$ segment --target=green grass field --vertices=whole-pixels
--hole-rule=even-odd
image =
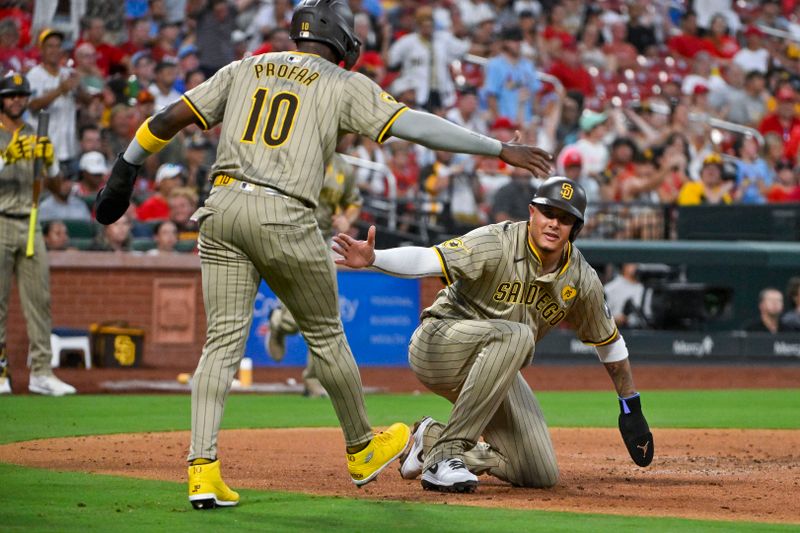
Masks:
[[[33,469],[0,464],[0,531],[140,531],[382,531],[406,530],[423,531],[691,531],[798,531],[796,526],[549,512],[484,509],[454,505],[436,505],[310,496],[289,493],[247,490],[240,491],[247,504],[235,509],[203,513],[192,511],[186,500],[184,484],[126,479],[110,476]],[[189,429],[189,395],[127,396],[106,395],[59,398],[13,396],[0,399],[0,443],[63,436]],[[650,425],[661,428],[736,428],[799,429],[800,390],[780,390],[648,392],[642,400]],[[232,395],[227,405],[224,428],[299,427],[337,426],[330,402],[287,395]],[[617,409],[614,394],[597,392],[554,392],[537,394],[552,427],[615,427]],[[371,422],[378,427],[399,420],[411,422],[426,413],[446,419],[450,405],[435,396],[425,395],[370,395],[367,400]]]

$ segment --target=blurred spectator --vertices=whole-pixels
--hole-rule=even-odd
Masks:
[[[754,25],[750,25],[745,29],[744,34],[746,46],[738,51],[733,57],[733,63],[739,66],[746,72],[757,71],[757,72],[766,73],[768,69],[770,59],[769,52],[763,45],[763,40],[764,36],[763,32]]]
[[[624,263],[616,277],[605,285],[604,290],[608,307],[617,325],[623,328],[635,328],[644,326],[643,307],[645,296],[644,286],[637,278],[638,265],[635,263]]]
[[[185,92],[199,85],[207,79],[205,74],[201,69],[197,69],[187,73],[184,80]]]
[[[121,54],[131,58],[131,64],[134,64],[133,56],[148,47],[150,42],[150,24],[148,20],[143,18],[139,18],[129,23],[129,39],[119,47]]]
[[[758,125],[764,116],[766,109],[766,105],[768,96],[765,89],[766,85],[764,76],[761,72],[755,71],[751,71],[746,74],[743,89],[730,92],[726,103],[727,109],[727,113],[723,116],[727,120],[741,124],[750,125]]]
[[[780,318],[781,331],[796,332],[800,332],[800,277],[792,277],[789,281],[787,289],[787,293],[789,300],[793,307]]]
[[[416,94],[417,94],[416,89],[417,83],[413,78],[406,76],[399,76],[392,81],[390,88],[390,93],[395,97],[397,101],[402,103],[412,109],[417,107]]]
[[[47,109],[50,115],[48,134],[54,146],[56,157],[63,166],[69,166],[78,155],[77,151],[76,126],[77,103],[76,98],[81,78],[75,70],[61,65],[64,36],[61,32],[46,28],[41,33],[38,41],[42,56],[42,63],[32,68],[26,76],[31,86],[32,94],[29,105],[30,110],[38,115],[39,111]]]
[[[769,333],[773,334],[785,331],[780,319],[784,305],[782,292],[772,287],[768,287],[760,291],[758,301],[758,306],[759,316],[747,321],[743,324],[741,329],[748,332]]]
[[[149,86],[149,91],[155,97],[155,102],[154,106],[156,111],[160,110],[181,98],[181,94],[175,90],[174,85],[177,79],[178,71],[177,63],[173,60],[162,60],[155,66],[155,78],[154,83]]]
[[[432,222],[450,223],[450,219],[457,224],[477,226],[485,222],[483,215],[479,208],[482,198],[482,192],[479,180],[473,171],[466,166],[471,163],[471,159],[448,152],[436,151],[435,155],[436,159],[434,164],[424,166],[420,172],[420,190],[430,212],[438,216],[433,217]]]
[[[156,247],[147,251],[145,255],[168,255],[177,253],[175,248],[178,241],[178,232],[175,224],[170,220],[158,222],[153,228],[153,238],[156,244]]]
[[[588,71],[581,62],[578,52],[576,44],[572,43],[567,46],[563,47],[558,55],[554,57],[552,65],[550,69],[550,74],[556,76],[563,85],[566,90],[574,90],[580,92],[584,97],[588,97],[594,93],[594,83]]]
[[[138,119],[135,110],[123,104],[117,104],[110,109],[109,120],[109,126],[101,132],[101,136],[103,144],[103,150],[107,160],[111,160],[115,159],[117,154],[123,152],[134,136],[135,130],[135,124]]]
[[[614,201],[621,199],[621,190],[619,186],[625,179],[625,177],[630,176],[634,174],[634,159],[638,152],[637,148],[633,141],[627,137],[619,137],[612,143],[610,152],[609,161],[606,167],[598,177],[598,182],[601,186],[602,198],[607,201]]]
[[[397,180],[397,198],[411,198],[416,194],[419,175],[419,167],[413,150],[411,144],[407,141],[393,138],[384,145],[388,148],[389,156],[388,165]]]
[[[707,47],[711,54],[720,59],[728,60],[734,57],[739,50],[739,46],[735,39],[731,36],[725,16],[718,14],[711,18],[708,34],[705,38],[706,43],[708,43]]]
[[[530,172],[525,169],[513,167],[511,171],[511,180],[499,189],[494,196],[491,211],[492,222],[497,223],[509,220],[514,221],[527,220],[530,215],[528,207],[537,189],[532,182],[533,178]]]
[[[184,240],[197,239],[199,230],[197,222],[191,220],[191,216],[198,209],[198,196],[196,192],[190,188],[186,187],[177,187],[170,191],[167,196],[169,212],[169,220],[173,222],[177,228],[179,240]]]
[[[581,137],[573,146],[581,155],[583,166],[583,172],[591,176],[599,176],[605,169],[609,160],[609,151],[604,139],[607,133],[606,122],[608,118],[607,113],[600,113],[585,109],[579,120],[579,125],[581,132]]]
[[[20,36],[16,21],[12,18],[6,18],[0,21],[0,67],[3,73],[9,70],[19,72],[23,72],[27,67],[27,59],[26,55],[18,45],[19,44]]]
[[[76,195],[73,191],[73,181],[59,177],[53,180],[53,184],[48,189],[50,194],[40,202],[39,209],[39,218],[42,221],[53,220],[78,220],[91,221],[91,214],[85,202]]]
[[[692,58],[702,51],[708,52],[708,44],[699,35],[699,29],[697,23],[697,17],[693,11],[687,11],[681,20],[680,33],[669,38],[667,42],[668,49],[678,55],[687,58]]]
[[[79,162],[80,174],[80,179],[73,187],[73,191],[80,197],[91,198],[93,203],[95,197],[104,183],[106,175],[109,171],[105,158],[101,152],[94,151],[84,153],[81,157]]]
[[[619,71],[626,69],[637,68],[636,60],[638,53],[637,49],[627,41],[627,26],[623,20],[612,23],[610,30],[611,40],[601,48],[606,57],[610,68]]]
[[[234,60],[233,44],[231,38],[236,27],[236,8],[225,0],[202,0],[194,3],[194,9],[187,14],[194,20],[200,67],[208,77],[224,66]]]
[[[181,29],[181,22],[173,22],[169,23],[165,22],[158,27],[157,34],[150,48],[152,56],[156,62],[161,62],[168,58],[173,59],[177,58],[178,52],[177,44]]]
[[[430,111],[434,111],[451,106],[455,99],[455,88],[449,69],[450,63],[470,51],[471,41],[458,39],[451,33],[444,31],[435,31],[433,9],[428,6],[422,6],[416,9],[415,17],[416,25],[415,32],[402,37],[392,44],[388,51],[386,63],[390,69],[400,69],[400,75],[413,79],[416,83],[416,104]]]
[[[209,177],[210,168],[209,163],[213,161],[215,153],[211,142],[202,134],[199,133],[192,136],[186,144],[185,158],[186,176],[186,185],[196,191],[200,199],[200,204],[202,205],[210,192],[211,184]]]
[[[42,229],[46,249],[49,251],[61,251],[69,249],[69,237],[67,228],[63,221],[59,220],[52,220],[44,222]]]
[[[541,83],[536,73],[536,69],[532,61],[520,55],[520,41],[522,36],[520,31],[516,28],[505,30],[501,37],[501,52],[489,60],[486,66],[484,84],[482,90],[490,115],[492,119],[502,116],[511,117],[524,126],[529,124],[533,115],[533,102],[541,87]]]
[[[100,151],[102,148],[100,130],[97,125],[91,124],[80,128],[79,133],[79,151],[82,153],[93,151]]]
[[[96,56],[96,64],[103,76],[108,76],[111,72],[112,67],[121,63],[123,56],[122,50],[110,44],[106,40],[106,31],[105,22],[101,17],[85,17],[82,23],[82,27],[83,31],[81,39],[76,43],[76,53],[82,44],[90,44],[94,49]]]
[[[643,0],[631,0],[628,4],[627,41],[633,45],[636,49],[638,54],[650,56],[657,47],[662,37],[660,27],[661,20],[656,7],[650,2]]]
[[[711,86],[712,82],[711,77],[713,64],[710,53],[703,50],[696,54],[691,64],[691,73],[684,77],[681,86],[681,90],[684,95],[692,95],[696,85],[702,85],[706,87]]]
[[[600,188],[598,181],[592,177],[583,172],[582,158],[580,152],[574,148],[569,148],[562,159],[563,171],[564,176],[580,184],[583,188],[586,194],[587,204],[586,217],[590,218],[593,213],[596,212],[597,206],[602,200]]]
[[[790,160],[784,159],[779,161],[775,166],[775,178],[772,185],[767,193],[767,202],[772,203],[795,202],[800,203],[800,182],[798,179],[798,174]]]
[[[75,60],[75,70],[80,78],[80,85],[82,90],[88,95],[92,96],[101,94],[104,86],[104,76],[97,64],[97,55],[94,46],[89,43],[83,43],[75,48],[74,54]]]
[[[678,204],[682,206],[698,205],[731,204],[732,200],[730,193],[733,183],[722,179],[723,161],[719,154],[713,153],[704,159],[699,181],[691,181],[684,184],[678,197]]]
[[[131,251],[132,239],[131,231],[132,225],[132,221],[128,215],[124,215],[114,223],[103,227],[101,231],[95,238],[89,249],[93,251],[105,251],[122,252]]]
[[[758,128],[762,134],[775,133],[779,135],[784,142],[788,141],[792,131],[796,126],[800,125],[800,120],[795,111],[795,92],[789,85],[784,85],[778,89],[776,96],[777,104],[775,112],[764,117]],[[794,158],[794,155],[789,156]]]
[[[772,172],[765,160],[760,157],[760,148],[758,140],[753,135],[744,135],[737,138],[734,147],[738,159],[736,163],[737,169],[735,199],[737,203],[748,204],[761,204],[766,203],[766,195],[772,184]]]
[[[132,70],[135,77],[136,83],[138,88],[147,88],[151,86],[155,79],[155,72],[156,62],[148,51],[140,51],[132,56],[131,61]],[[135,98],[138,93],[135,94],[128,95]]]
[[[184,179],[183,174],[184,170],[182,166],[173,164],[162,164],[158,169],[155,178],[155,193],[148,198],[137,208],[136,213],[138,220],[142,221],[161,220],[165,220],[170,218],[170,208],[167,199],[172,191],[183,184]]]
[[[445,117],[452,122],[466,128],[479,133],[486,134],[487,130],[486,122],[480,114],[478,110],[478,99],[476,90],[468,88],[459,93],[457,100],[456,105],[447,112]]]

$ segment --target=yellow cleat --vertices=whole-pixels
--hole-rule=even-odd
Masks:
[[[374,480],[382,470],[403,453],[409,442],[411,433],[409,427],[402,423],[395,423],[385,431],[376,435],[364,449],[354,454],[347,454],[348,468],[353,483],[360,487]]]
[[[228,487],[221,478],[220,469],[220,460],[201,465],[193,465],[188,467],[189,483],[188,481],[189,500],[193,507],[198,510],[235,506],[239,503],[239,494]]]

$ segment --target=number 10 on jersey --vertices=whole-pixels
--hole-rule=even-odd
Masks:
[[[263,131],[262,138],[265,144],[272,148],[277,148],[286,142],[293,128],[299,104],[299,97],[293,93],[286,91],[276,93],[268,102],[266,114],[266,124]],[[267,87],[258,87],[252,97],[253,102],[251,106],[241,142],[253,144],[261,119],[269,91]]]

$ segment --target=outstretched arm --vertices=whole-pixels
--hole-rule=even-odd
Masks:
[[[139,168],[150,155],[159,151],[182,129],[192,123],[201,125],[196,115],[182,98],[143,123],[138,129],[134,138],[123,154],[119,154],[114,164],[106,186],[98,192],[95,208],[95,215],[98,222],[108,225],[119,219],[128,208]]]
[[[400,115],[392,125],[390,131],[391,135],[423,145],[431,149],[496,157],[513,166],[527,169],[538,177],[548,177],[551,172],[552,155],[545,151],[531,145],[517,144],[520,137],[519,131],[511,142],[505,143],[459,126],[435,115],[419,111],[409,110]]]
[[[368,232],[367,241],[357,240],[344,233],[339,234],[333,237],[334,245],[332,249],[342,257],[335,260],[336,264],[356,269],[367,268],[384,272],[397,277],[413,278],[443,275],[441,264],[436,252],[432,248],[414,247],[406,247],[383,250],[375,250],[375,226],[371,226]]]

